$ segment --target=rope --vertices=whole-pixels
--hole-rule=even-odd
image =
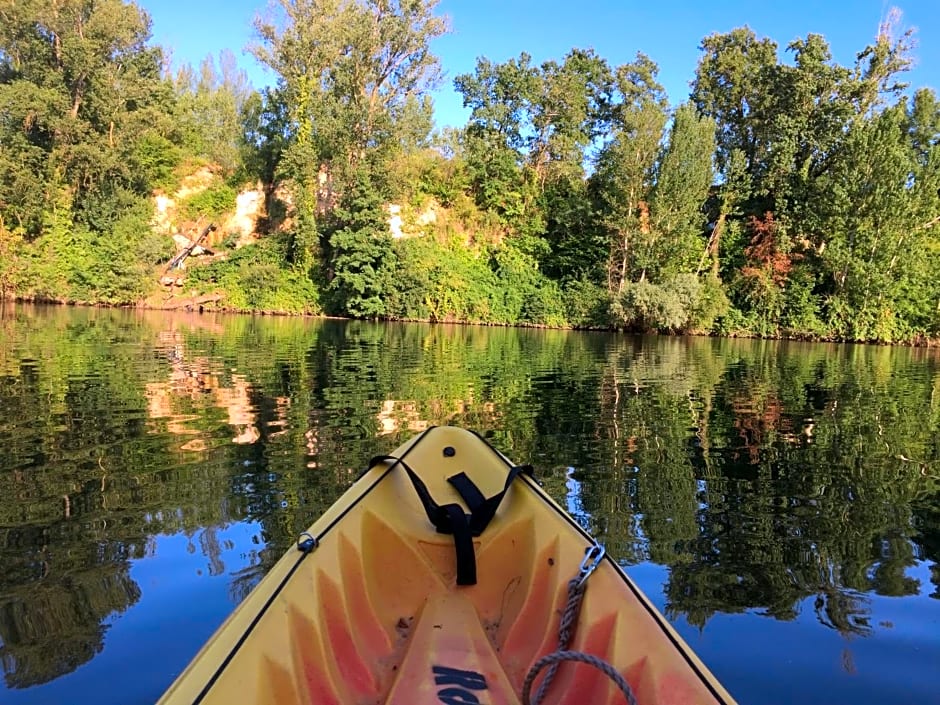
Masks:
[[[568,597],[559,627],[559,642],[555,653],[564,652],[570,644],[577,622],[587,582],[582,582],[578,577],[568,582]],[[557,673],[561,660],[553,661],[548,661],[551,665],[535,695],[531,705],[539,705]],[[530,689],[535,676],[541,669],[535,667],[549,657],[543,657],[529,670],[523,689],[523,705],[530,705],[526,699],[526,695]]]
[[[530,669],[523,684],[522,697],[522,705],[540,705],[562,662],[573,661],[584,663],[600,670],[613,680],[625,697],[629,705],[637,705],[637,701],[630,686],[620,673],[611,665],[598,657],[582,652],[568,650],[575,631],[588,578],[603,556],[603,550],[593,553],[590,547],[579,574],[568,583],[568,597],[559,625],[559,641],[557,650],[537,660]],[[537,676],[547,666],[548,670],[534,697],[530,699],[531,689]],[[593,554],[593,564],[589,563]]]
[[[530,700],[530,691],[535,679],[540,671],[547,665],[551,664],[551,669],[555,669],[564,661],[575,661],[590,665],[600,670],[614,682],[623,694],[630,705],[637,705],[637,701],[630,686],[620,673],[611,665],[598,657],[578,651],[559,650],[544,656],[535,663],[529,673],[523,686],[522,701],[523,705],[539,705],[544,689],[544,682],[537,693],[534,700]]]

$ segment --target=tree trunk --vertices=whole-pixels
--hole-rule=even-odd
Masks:
[[[76,82],[73,92],[73,96],[72,105],[69,114],[73,120],[77,118],[81,102],[83,97],[84,85],[84,78],[80,77]]]
[[[712,261],[711,272],[717,278],[719,270],[719,260],[718,256],[721,231],[726,220],[726,215],[723,211],[719,216],[715,226],[707,242],[697,269],[696,275],[700,274],[705,264],[706,259],[711,257]]]

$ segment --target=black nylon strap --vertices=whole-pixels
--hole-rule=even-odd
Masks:
[[[381,462],[394,461],[393,465],[399,465],[404,468],[424,508],[428,518],[435,527],[439,533],[453,534],[454,530],[450,507],[457,507],[463,517],[463,523],[467,525],[467,519],[459,505],[454,504],[441,506],[436,503],[423,481],[410,467],[406,462],[394,456],[375,456],[370,462],[369,469]]]
[[[373,457],[365,472],[382,462],[389,461],[404,468],[421,502],[427,516],[438,532],[454,536],[457,565],[457,585],[473,585],[477,583],[475,555],[472,538],[481,535],[492,519],[511,484],[522,472],[532,475],[532,467],[528,465],[511,467],[502,491],[487,499],[464,472],[448,478],[471,512],[468,516],[459,504],[453,503],[441,506],[436,503],[422,479],[401,459],[387,454]]]
[[[475,513],[486,503],[486,499],[482,493],[463,471],[446,479],[456,490],[466,504],[472,516]]]
[[[454,538],[457,570],[456,583],[463,586],[475,585],[477,581],[475,554],[472,535],[468,523],[467,516],[459,504],[448,504],[440,508],[447,514]]]
[[[471,511],[470,522],[470,530],[474,536],[479,536],[492,520],[511,484],[522,473],[532,475],[532,465],[513,466],[509,472],[503,490],[489,498],[485,498],[473,482],[462,472],[448,479],[460,495]]]

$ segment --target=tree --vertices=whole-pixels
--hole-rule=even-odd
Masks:
[[[158,48],[148,46],[150,18],[135,5],[116,0],[89,3],[81,0],[26,0],[5,7],[0,25],[0,123],[4,145],[11,144],[14,151],[5,150],[0,169],[6,176],[0,186],[0,214],[6,222],[17,222],[31,238],[39,234],[42,221],[41,210],[60,197],[50,191],[52,185],[69,191],[80,223],[90,219],[101,198],[123,188],[145,194],[149,185],[142,182],[136,147],[147,135],[166,135],[173,129],[169,114],[173,95],[161,76],[162,54]]]
[[[280,27],[274,20],[259,20],[254,24],[262,43],[254,48],[255,55],[278,74],[281,98],[292,108],[291,121],[296,141],[312,141],[315,155],[337,173],[355,168],[367,152],[395,142],[399,122],[414,97],[421,95],[438,80],[439,62],[429,49],[429,42],[447,32],[447,22],[434,14],[438,0],[279,0],[278,5],[283,15]]]
[[[592,179],[592,189],[599,204],[602,222],[610,234],[607,262],[607,285],[610,292],[622,293],[626,282],[646,279],[648,268],[654,263],[647,257],[648,249],[641,246],[642,241],[648,239],[651,229],[649,206],[657,158],[667,116],[667,103],[664,90],[656,79],[659,67],[647,57],[639,53],[635,62],[617,68],[615,80],[619,101],[613,105],[611,113],[612,126],[609,139],[600,152]]]
[[[474,73],[461,75],[455,79],[455,87],[463,96],[464,107],[472,108],[466,142],[467,161],[478,205],[496,215],[517,238],[517,245],[550,261],[546,255],[550,246],[568,247],[572,234],[557,227],[562,220],[553,219],[554,196],[578,189],[575,182],[583,180],[585,165],[606,120],[613,79],[608,63],[590,50],[571,49],[562,62],[547,61],[539,66],[532,65],[531,56],[524,53],[501,64],[496,64],[485,58],[478,59]],[[558,206],[563,211],[569,211],[571,204],[562,199]],[[542,235],[554,245],[546,245]]]
[[[334,297],[335,312],[359,318],[376,318],[386,313],[384,297],[394,268],[392,242],[380,195],[374,188],[367,174],[360,170],[354,183],[335,212],[335,225],[330,238],[332,280],[329,287]]]
[[[769,39],[759,39],[751,29],[745,26],[726,34],[713,34],[703,40],[700,48],[704,54],[699,61],[692,87],[691,99],[701,114],[715,119],[717,131],[717,159],[719,170],[723,173],[729,164],[732,152],[738,150],[744,157],[748,171],[753,172],[764,158],[770,95],[767,89],[772,80],[771,75],[777,63],[777,44]]]
[[[523,166],[526,159],[526,135],[529,130],[529,107],[538,90],[539,78],[538,69],[531,65],[531,57],[524,52],[519,57],[500,64],[494,64],[486,58],[478,58],[474,73],[457,76],[453,85],[463,96],[463,106],[472,108],[465,140],[467,165],[476,202],[483,209],[495,213],[510,228],[532,218],[531,207],[537,194],[533,182],[527,178]]]
[[[316,217],[332,209],[346,184],[353,182],[357,169],[400,140],[403,123],[410,132],[414,123],[410,118],[414,98],[420,96],[438,80],[439,62],[429,49],[429,42],[447,31],[447,22],[434,14],[438,0],[278,0],[279,18],[259,19],[254,25],[261,41],[252,52],[278,75],[278,88],[268,96],[284,102],[288,134],[278,172],[293,183],[294,206],[297,214],[291,251],[294,263],[303,272],[309,271],[318,247]]]
[[[200,66],[197,76],[189,65],[181,68],[175,77],[175,87],[178,97],[177,111],[185,134],[186,145],[191,153],[207,158],[232,172],[241,164],[241,147],[243,136],[243,114],[253,93],[245,71],[238,68],[234,54],[228,49],[219,54],[219,70],[211,56],[206,57]]]
[[[551,61],[543,63],[540,69],[537,93],[532,99],[531,112],[532,136],[529,141],[529,161],[543,184],[551,169],[583,175],[583,168],[595,140],[600,137],[606,120],[613,88],[613,77],[609,64],[591,50],[572,49],[561,64]]]
[[[790,43],[786,49],[793,54],[793,65],[777,62],[777,44],[768,38],[759,38],[747,27],[707,37],[700,46],[703,52],[693,84],[692,98],[701,113],[716,120],[719,170],[727,176],[734,151],[743,156],[755,200],[751,214],[758,215],[769,209],[777,213],[779,221],[801,220],[805,213],[807,183],[828,171],[849,127],[879,107],[884,99],[897,96],[904,87],[895,77],[910,65],[910,32],[893,38],[893,25],[882,25],[875,42],[860,53],[852,69],[833,64],[828,44],[822,36],[813,34]]]
[[[816,195],[820,213],[814,222],[818,235],[831,325],[843,335],[851,338],[888,340],[913,334],[923,335],[937,329],[938,278],[936,241],[940,219],[940,179],[937,123],[940,117],[937,100],[931,92],[920,92],[910,110],[905,100],[853,129],[828,178],[820,181]]]
[[[705,222],[704,206],[714,179],[713,157],[715,150],[715,128],[713,120],[700,117],[693,106],[686,102],[675,111],[666,144],[655,168],[655,181],[650,196],[650,260],[655,261],[654,278],[665,279],[680,273],[693,271],[702,247],[701,241]]]

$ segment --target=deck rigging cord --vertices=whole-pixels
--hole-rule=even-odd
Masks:
[[[522,705],[540,705],[548,690],[561,664],[567,660],[588,664],[601,671],[611,679],[624,695],[629,705],[637,705],[637,700],[629,684],[613,666],[599,657],[579,651],[568,649],[574,634],[588,579],[604,557],[605,548],[596,542],[587,548],[578,573],[568,584],[568,598],[559,624],[559,640],[557,649],[537,660],[530,669],[524,681],[522,692]],[[549,668],[533,698],[530,691],[536,678],[545,667]]]

